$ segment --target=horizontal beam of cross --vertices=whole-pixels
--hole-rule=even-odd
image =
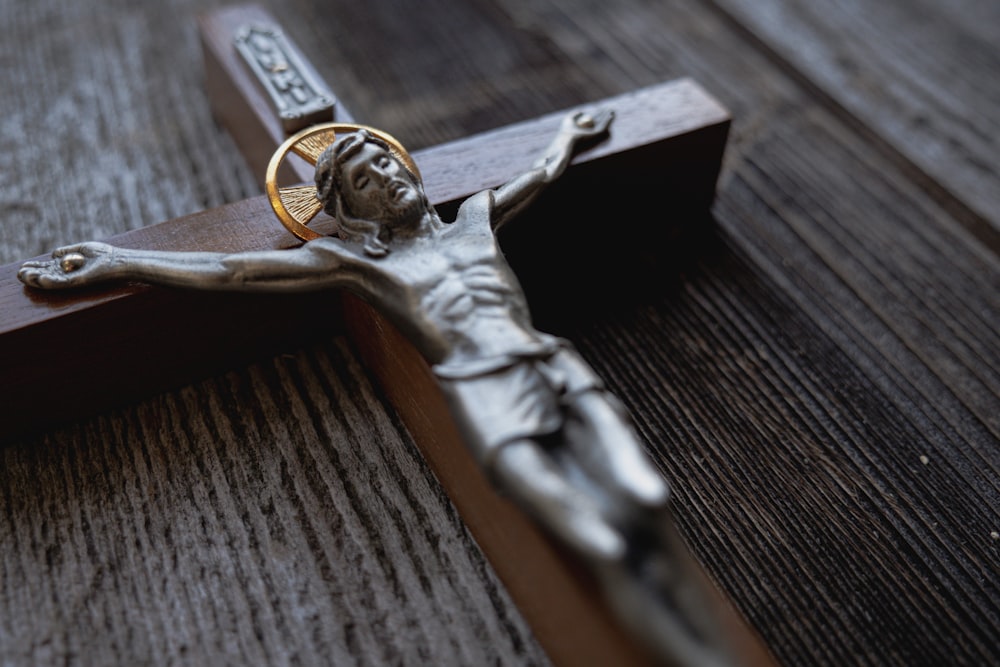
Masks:
[[[28,291],[16,278],[19,262],[0,267],[0,375],[5,378],[0,394],[7,416],[0,427],[0,439],[99,411],[233,366],[344,327],[335,295],[284,296],[191,294],[133,284],[107,286],[65,293]],[[667,196],[672,215],[683,221],[685,208],[707,209],[712,199],[729,121],[728,114],[692,81],[679,80],[600,102],[614,107],[617,115],[612,139],[579,156],[555,200],[566,197],[568,191],[592,192],[582,181],[604,182],[608,192],[615,192],[615,182],[646,172],[660,182],[657,197],[669,186],[676,194]],[[497,185],[528,166],[551,137],[563,114],[558,113],[415,152],[431,200],[443,211],[476,191]],[[295,246],[299,242],[279,225],[265,197],[261,196],[114,236],[106,241],[124,247],[164,250],[203,250],[234,252]],[[513,260],[538,250],[504,243]],[[587,236],[587,219],[577,219],[574,235]],[[530,215],[521,226],[537,231],[537,219]],[[641,198],[630,201],[632,208],[644,208],[652,202]],[[658,218],[646,220],[646,225],[662,224]]]

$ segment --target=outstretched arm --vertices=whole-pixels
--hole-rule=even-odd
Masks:
[[[350,277],[343,271],[346,255],[335,239],[317,240],[296,249],[227,254],[223,253],[131,250],[96,242],[85,243],[59,248],[53,252],[51,259],[26,262],[19,271],[18,278],[29,286],[45,289],[73,288],[113,280],[132,280],[162,285],[209,290],[254,291],[304,291],[337,286]]]
[[[607,132],[614,115],[610,109],[600,109],[591,114],[580,112],[567,116],[563,121],[558,132],[541,158],[534,164],[532,169],[494,190],[493,195],[493,228],[497,229],[514,217],[534,200],[548,184],[554,181],[564,173],[581,141],[599,137]]]

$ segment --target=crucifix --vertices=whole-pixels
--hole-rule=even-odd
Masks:
[[[611,139],[603,147],[581,156],[585,164],[576,168],[577,179],[591,178],[597,192],[636,181],[634,170],[661,168],[666,160],[679,160],[678,155],[668,155],[696,135],[701,145],[713,146],[718,151],[707,160],[715,163],[713,173],[711,164],[700,172],[692,167],[687,187],[701,179],[688,194],[688,204],[707,206],[725,139],[726,115],[688,81],[600,103],[595,109],[613,109],[616,117],[610,135]],[[481,190],[489,190],[505,182],[530,165],[534,155],[519,165],[516,160],[525,154],[537,154],[553,136],[559,137],[592,129],[603,135],[610,118],[600,110],[591,117],[563,113],[497,132],[483,139],[469,141],[471,148],[444,147],[438,150],[438,162],[417,156],[414,161],[423,172],[428,196],[444,212],[453,202]],[[203,27],[213,80],[212,91],[219,94],[219,115],[225,120],[228,114],[234,135],[240,136],[240,123],[253,125],[253,114],[231,110],[233,100],[253,100],[257,87],[245,87],[247,72],[256,72],[258,79],[255,84],[266,90],[270,86],[273,99],[280,102],[285,93],[310,99],[307,89],[313,77],[303,75],[299,81],[291,74],[308,74],[307,66],[295,58],[272,59],[285,49],[294,56],[294,50],[288,45],[282,44],[275,31],[260,30],[247,39],[246,26],[270,25],[251,10],[238,10],[208,16]],[[140,234],[130,238],[113,240],[113,244],[149,249],[208,250],[233,256],[239,251],[287,246],[297,243],[275,232],[273,215],[266,210],[267,201],[252,200],[217,212],[208,212],[183,221],[168,223],[151,237]],[[20,295],[30,303],[19,311],[20,320],[15,318],[14,327],[4,334],[4,341],[38,341],[39,337],[60,337],[67,328],[58,321],[83,324],[68,336],[85,336],[87,326],[103,327],[94,317],[107,316],[122,308],[149,309],[170,317],[169,304],[165,309],[162,292],[133,284],[97,291],[92,290],[80,296],[46,295],[31,292]],[[363,304],[345,297],[343,321],[368,356],[376,373],[381,374],[386,385],[401,393],[438,395],[432,390],[415,392],[415,388],[426,388],[434,382],[413,350],[400,340],[397,332]],[[539,546],[534,552],[519,542],[514,552],[493,556],[493,561],[521,570],[526,566],[546,568],[544,560],[565,561],[558,544],[554,548],[536,535]],[[445,421],[438,416],[444,411],[439,397],[427,404],[408,407],[401,411],[417,436],[431,424],[438,430]],[[692,655],[705,657],[713,654],[689,653],[683,646],[683,637],[651,637],[654,653],[692,664],[710,664],[705,662],[692,662]],[[696,109],[705,114],[689,125],[664,123],[657,114],[677,103],[687,103],[686,114]],[[56,262],[69,275],[85,266],[93,246],[85,252],[83,248],[59,255]],[[439,457],[439,465],[435,466],[440,476],[446,476],[459,447]],[[250,54],[242,65],[232,63],[234,35]],[[581,584],[583,592],[576,595],[601,615],[602,606],[593,594],[586,592],[587,584]],[[473,516],[489,503],[477,502],[488,496],[488,491],[479,491],[478,499],[462,510]],[[178,243],[177,236],[185,234],[195,226],[201,227],[201,236]],[[488,160],[496,154],[511,155],[512,162],[504,165],[490,164]],[[683,567],[683,550],[671,552],[671,566]],[[643,609],[624,603],[626,618],[629,612],[641,614]],[[451,187],[450,198],[435,191],[434,187]],[[273,133],[255,131],[256,138],[271,136],[272,144],[277,143]],[[240,237],[234,241],[230,226],[240,224]],[[350,124],[345,112],[339,110],[336,117],[339,122]],[[262,60],[254,58],[263,54],[273,60],[261,68]],[[248,105],[258,110],[272,107],[251,101]],[[499,510],[503,500],[491,501],[499,514],[510,509]],[[55,364],[54,370],[68,374],[68,367]],[[277,193],[279,202],[283,193],[291,198],[295,189]],[[573,594],[567,591],[560,601],[565,605]],[[211,40],[219,40],[219,35],[226,35],[223,47]],[[271,113],[271,123],[281,120],[281,114]],[[628,587],[629,581],[617,581],[616,588]],[[557,152],[551,159],[559,163],[564,157]],[[240,21],[236,31],[230,29],[234,18]],[[227,88],[244,89],[234,97]],[[473,531],[482,542],[486,533],[476,532],[474,524]],[[579,180],[572,186],[579,189],[586,180]],[[565,653],[560,657],[570,663],[574,660]],[[254,162],[254,149],[250,148],[250,162]],[[214,228],[202,225],[205,221],[216,224]],[[621,572],[613,570],[610,578],[617,577]],[[266,253],[257,257],[274,257],[274,253]],[[401,396],[398,404],[407,404],[407,400]],[[282,125],[282,135],[288,131],[287,125]],[[385,151],[392,145],[382,145],[380,150]],[[398,380],[407,376],[406,386]],[[672,205],[682,210],[680,201]],[[172,308],[181,308],[179,300]],[[377,255],[377,248],[368,254]],[[295,307],[304,308],[300,301]],[[499,539],[511,540],[509,535]],[[605,578],[605,589],[610,586]]]

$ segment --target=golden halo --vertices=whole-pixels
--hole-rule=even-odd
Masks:
[[[364,129],[387,143],[394,156],[420,179],[420,174],[412,158],[403,146],[389,134],[369,126],[346,123],[325,123],[307,128],[290,137],[277,148],[270,161],[265,176],[265,189],[273,210],[281,222],[290,232],[303,241],[309,241],[323,236],[307,227],[308,223],[322,210],[322,204],[317,196],[317,190],[314,184],[308,184],[280,187],[277,182],[277,174],[287,154],[292,152],[306,160],[310,165],[315,165],[323,151],[333,143],[338,133],[349,133]]]

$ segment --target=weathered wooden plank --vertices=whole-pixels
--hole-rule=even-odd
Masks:
[[[342,337],[337,338],[9,447],[0,451],[0,573],[0,659],[9,664],[253,664],[374,665],[397,664],[549,664],[442,491]]]
[[[4,91],[4,113],[0,115],[0,210],[4,211],[0,231],[0,264],[7,264],[83,238],[104,238],[256,194],[255,176],[234,158],[232,139],[217,130],[206,98],[198,92],[202,85],[202,67],[195,26],[196,12],[204,3],[190,2],[143,3],[141,7],[118,1],[96,7],[83,3],[66,2],[20,3],[7,0],[3,4],[0,82]]]
[[[944,208],[1000,253],[1000,160],[1000,120],[994,111],[1000,103],[1000,52],[996,47],[996,34],[1000,27],[1000,8],[994,3],[959,0],[946,3],[918,1],[871,4],[859,1],[806,5],[778,0],[767,1],[719,0],[715,4],[756,37],[801,80],[818,89],[835,110],[855,118],[884,149],[930,189]]]

